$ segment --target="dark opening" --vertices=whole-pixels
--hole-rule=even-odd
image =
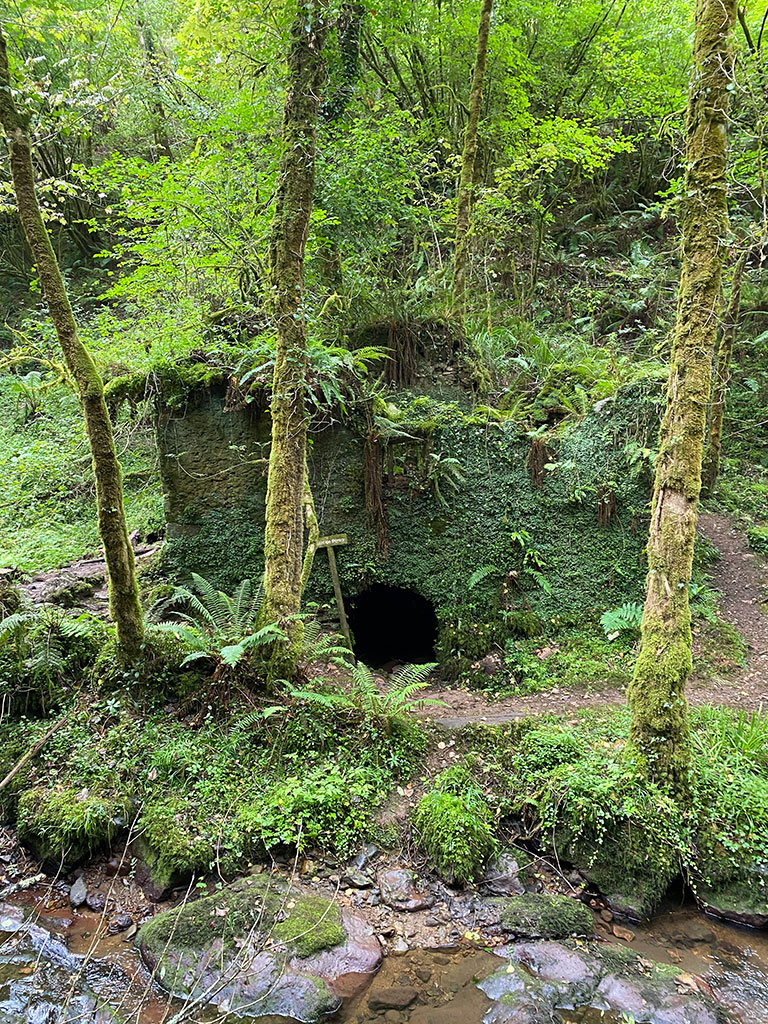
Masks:
[[[379,668],[398,663],[424,663],[434,661],[437,636],[437,618],[431,602],[412,590],[375,583],[352,598],[348,603],[348,618],[354,637],[354,648],[356,656],[372,667]]]

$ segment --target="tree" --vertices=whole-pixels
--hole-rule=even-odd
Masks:
[[[288,80],[282,131],[282,152],[270,246],[270,264],[272,309],[277,335],[271,406],[272,426],[266,504],[264,593],[263,620],[282,624],[288,635],[288,643],[279,645],[272,671],[276,674],[289,676],[294,673],[301,643],[301,623],[296,617],[301,605],[307,436],[307,418],[304,395],[307,360],[307,336],[304,306],[304,255],[312,207],[318,114],[325,69],[322,52],[327,30],[327,3],[300,4],[292,29],[288,58]]]
[[[129,660],[137,655],[143,639],[143,619],[137,583],[134,554],[129,539],[123,505],[122,474],[114,443],[112,426],[104,396],[103,383],[93,359],[81,341],[64,282],[38,202],[35,185],[31,143],[26,118],[19,112],[13,96],[5,37],[0,27],[0,121],[8,140],[12,178],[19,215],[26,238],[35,260],[52,321],[69,371],[76,387],[83,411],[95,478],[99,531],[103,543],[109,579],[110,611],[117,628],[118,641],[123,655]]]
[[[715,485],[719,473],[723,422],[735,337],[738,326],[743,275],[749,252],[746,248],[738,258],[733,274],[728,305],[719,346],[714,388],[710,411],[706,451],[704,456],[702,474],[702,489],[705,494],[710,494]]]
[[[466,298],[470,215],[478,139],[478,132],[482,101],[493,0],[482,0],[478,33],[477,47],[470,92],[468,115],[464,141],[458,196],[453,283],[453,308],[463,316],[466,308]]]
[[[666,409],[661,425],[648,548],[649,569],[639,652],[628,694],[631,715],[630,747],[651,780],[681,798],[686,796],[690,753],[685,687],[692,665],[689,593],[700,489],[707,406],[710,397],[713,355],[721,313],[722,267],[729,224],[727,206],[727,118],[733,73],[731,32],[736,16],[735,0],[697,0],[692,75],[688,98],[684,188],[682,198],[682,266],[670,365]]]

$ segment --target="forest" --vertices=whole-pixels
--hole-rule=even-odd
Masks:
[[[768,1022],[768,292],[768,8],[762,0],[171,0],[0,0],[0,1024],[180,1024],[215,1020],[363,1024],[763,1024]]]

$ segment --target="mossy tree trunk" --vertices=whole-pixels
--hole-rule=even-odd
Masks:
[[[702,472],[702,489],[705,494],[710,494],[714,488],[719,472],[722,443],[722,430],[735,337],[738,325],[743,276],[749,250],[745,250],[740,256],[734,269],[728,305],[719,348],[714,388],[710,410],[707,443]]]
[[[91,451],[96,487],[99,532],[103,543],[109,579],[110,611],[117,628],[118,641],[124,658],[131,659],[137,655],[143,639],[143,619],[137,583],[134,554],[129,540],[123,505],[122,474],[114,443],[112,426],[104,397],[103,383],[91,355],[81,342],[62,276],[38,202],[35,187],[31,144],[26,120],[18,111],[12,94],[5,36],[0,28],[0,121],[8,140],[12,178],[20,219],[36,264],[49,310],[67,367],[75,384],[82,407]]]
[[[289,642],[274,653],[273,674],[287,676],[294,674],[301,643],[301,623],[296,618],[301,603],[304,530],[304,506],[307,442],[307,419],[304,397],[307,363],[304,300],[304,256],[312,206],[317,122],[325,70],[322,51],[327,30],[326,19],[327,3],[299,3],[288,55],[288,80],[283,123],[283,146],[270,248],[270,260],[273,313],[277,334],[271,410],[272,428],[266,502],[264,595],[263,614],[265,621],[281,623],[289,636]]]
[[[453,311],[463,318],[466,312],[466,298],[469,257],[470,219],[480,116],[482,107],[483,85],[485,75],[493,0],[482,0],[479,24],[477,48],[471,83],[467,124],[465,132],[458,195],[453,284]]]
[[[736,16],[735,0],[697,0],[692,79],[688,99],[685,183],[682,202],[682,265],[665,412],[661,426],[648,549],[649,569],[640,648],[628,694],[632,718],[629,747],[651,780],[683,800],[687,795],[690,751],[685,687],[692,665],[689,593],[698,508],[707,405],[710,398],[713,354],[721,313],[722,265],[728,231],[726,125],[733,71],[731,32]]]

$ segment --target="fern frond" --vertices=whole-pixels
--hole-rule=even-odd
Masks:
[[[246,631],[252,625],[252,621],[250,617],[253,593],[253,585],[252,580],[245,578],[238,586],[234,594],[233,611],[233,615],[234,623],[238,630]]]
[[[499,573],[498,567],[491,565],[486,565],[478,568],[471,574],[467,582],[467,589],[471,590],[483,580],[492,575]]]

